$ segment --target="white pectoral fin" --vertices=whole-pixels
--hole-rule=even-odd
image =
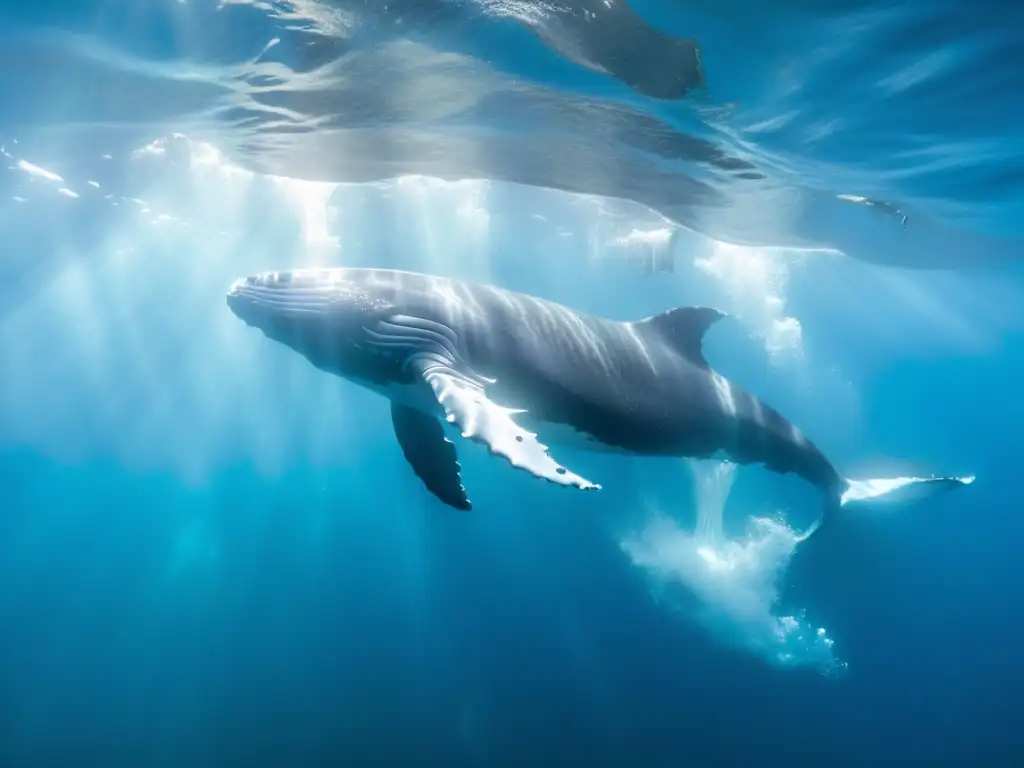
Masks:
[[[573,486],[585,490],[600,489],[599,485],[592,483],[555,462],[547,452],[547,448],[536,440],[536,435],[525,430],[514,421],[512,415],[523,411],[502,407],[488,400],[478,377],[461,372],[447,361],[434,356],[423,356],[413,363],[433,391],[438,402],[444,410],[447,420],[460,428],[463,437],[483,443],[494,454],[504,458],[515,467],[525,470],[535,476],[563,486]]]
[[[970,484],[974,482],[974,476],[966,477],[933,477],[929,478],[903,477],[877,479],[847,480],[847,487],[840,500],[840,505],[844,507],[855,503],[884,504],[917,501],[927,499]]]

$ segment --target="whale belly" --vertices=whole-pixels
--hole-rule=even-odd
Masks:
[[[513,420],[523,428],[535,434],[540,442],[550,447],[605,454],[636,455],[635,451],[616,445],[605,443],[585,430],[563,422],[552,421],[532,415],[529,409],[512,414]],[[385,382],[351,378],[352,382],[387,399],[393,403],[411,408],[424,414],[438,418],[449,426],[443,410],[430,387],[424,382],[401,383],[393,381]]]
[[[351,379],[353,382],[366,389],[382,396],[394,403],[408,407],[425,414],[443,419],[445,414],[430,388],[425,382],[419,381],[411,383],[388,382],[383,384],[371,381]]]

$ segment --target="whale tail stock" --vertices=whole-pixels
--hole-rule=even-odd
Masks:
[[[843,478],[828,458],[779,413],[753,396],[729,384],[734,411],[742,415],[738,445],[730,453],[730,460],[742,464],[759,462],[778,472],[793,471],[825,493],[825,508],[822,516],[802,538],[806,538],[844,512],[924,500],[973,483],[974,476],[915,477],[911,476],[865,479]],[[639,332],[654,335],[699,368],[712,370],[703,353],[703,337],[710,327],[727,315],[711,307],[683,306],[632,323]]]
[[[824,492],[826,496],[823,515],[801,539],[805,540],[847,510],[873,509],[890,505],[901,505],[925,500],[974,483],[975,476],[961,477],[946,476],[925,478],[913,477],[903,477],[859,479],[844,478],[840,484]]]

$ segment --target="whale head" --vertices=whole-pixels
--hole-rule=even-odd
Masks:
[[[368,282],[363,271],[344,269],[303,269],[301,270],[265,272],[236,280],[227,291],[226,302],[233,313],[248,325],[259,329],[269,338],[285,345],[307,358],[316,366],[344,376],[358,376],[366,363],[360,344],[365,329],[374,319],[392,306],[384,291]]]

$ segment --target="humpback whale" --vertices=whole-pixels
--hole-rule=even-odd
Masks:
[[[921,498],[969,484],[974,477],[904,477],[863,480],[845,479],[819,449],[788,419],[711,368],[701,348],[706,330],[726,315],[714,308],[685,306],[628,323],[590,316],[553,302],[489,286],[399,270],[331,268],[259,273],[234,282],[225,300],[233,313],[272,340],[289,346],[318,368],[382,394],[390,400],[394,432],[406,459],[428,490],[451,508],[471,509],[454,443],[445,436],[444,421],[515,467],[555,484],[593,491],[602,487],[554,460],[546,444],[639,456],[718,458],[742,464],[759,463],[777,473],[795,473],[822,491],[825,512],[812,531],[849,503]]]

